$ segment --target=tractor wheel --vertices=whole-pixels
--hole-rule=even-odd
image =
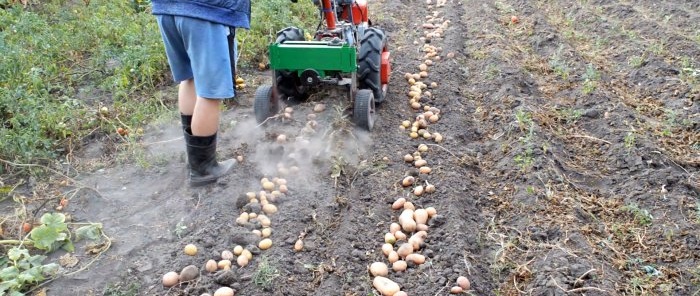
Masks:
[[[382,103],[385,98],[385,94],[381,79],[381,58],[382,52],[386,50],[387,43],[385,35],[380,29],[374,28],[367,28],[360,42],[360,49],[358,63],[359,88],[371,90],[377,103]]]
[[[286,99],[290,98],[294,100],[301,101],[305,100],[309,96],[300,89],[301,83],[297,73],[288,71],[281,70],[279,71],[275,71],[275,76],[278,93],[280,93]],[[282,43],[286,41],[303,41],[305,40],[303,32],[301,29],[294,27],[287,27],[277,33],[276,43]]]
[[[374,96],[372,91],[368,89],[360,89],[355,96],[353,114],[353,120],[356,125],[368,131],[371,131],[374,125],[375,117],[375,103]]]
[[[273,90],[272,85],[262,85],[256,90],[254,104],[254,111],[257,123],[261,123],[270,117],[276,114],[279,110],[279,101]]]

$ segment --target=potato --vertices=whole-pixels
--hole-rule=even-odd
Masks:
[[[237,259],[237,263],[240,267],[244,267],[248,264],[250,259],[246,256],[242,254],[243,255],[238,256]]]
[[[416,81],[420,79],[421,78],[420,74],[412,74],[412,79],[413,77]]]
[[[432,170],[431,168],[427,166],[424,166],[419,168],[419,173],[422,174],[430,174]],[[427,187],[426,188],[427,190]]]
[[[423,264],[425,261],[425,256],[420,254],[412,253],[414,254],[410,254],[406,257],[406,261],[408,262],[412,262],[417,265]]]
[[[392,269],[397,272],[405,271],[407,269],[407,265],[406,261],[400,260],[396,260],[392,265]]]
[[[396,241],[397,240],[395,236],[391,233],[390,232],[385,234],[385,243],[391,244],[393,245]]]
[[[234,296],[234,290],[228,287],[222,287],[218,289],[217,289],[214,294],[213,296]]]
[[[421,108],[422,105],[421,104],[417,102],[413,102],[412,104],[411,102],[411,108],[416,109],[416,110]]]
[[[415,210],[415,207],[413,203],[411,202],[407,202],[405,203],[404,204],[404,209]]]
[[[451,294],[459,294],[463,292],[463,288],[462,288],[459,286],[455,286],[451,288],[450,291]]]
[[[431,82],[430,87],[432,88],[436,88],[438,86],[436,82]]]
[[[428,146],[425,144],[420,144],[418,147],[418,151],[423,153],[428,151]]]
[[[215,272],[218,268],[217,262],[214,260],[208,260],[205,265],[205,270],[207,270],[209,272]]]
[[[294,247],[294,251],[298,252],[302,250],[304,245],[302,239],[299,239],[295,242]]]
[[[177,284],[179,280],[179,276],[176,272],[172,271],[165,274],[164,274],[162,279],[162,283],[164,287],[171,287]]]
[[[184,253],[187,255],[191,256],[195,256],[197,253],[197,248],[196,246],[192,244],[189,244],[184,247]]]
[[[259,215],[258,214],[257,219],[263,227],[270,227],[271,223],[270,219],[267,216],[263,215]]]
[[[232,260],[234,255],[231,251],[225,250],[221,252],[221,258],[225,260]]]
[[[182,282],[188,282],[192,280],[193,280],[199,276],[199,270],[196,266],[192,265],[189,265],[182,269],[182,270],[179,275],[179,281]]]
[[[386,243],[382,245],[382,251],[385,256],[388,256],[391,251],[393,251],[393,245]]]
[[[263,212],[264,212],[269,215],[276,213],[278,211],[277,207],[273,204],[268,204],[262,206]]]
[[[409,134],[410,138],[414,138],[412,139],[418,138],[418,134],[416,132],[412,132]]]
[[[379,291],[383,296],[392,296],[396,294],[400,290],[400,286],[396,283],[382,276],[376,276],[373,280],[373,287]]]
[[[412,176],[408,176],[404,178],[401,183],[403,185],[401,186],[407,187],[413,185],[414,181],[415,183],[415,178]]]
[[[428,119],[431,123],[435,123],[439,120],[439,116],[437,115],[433,115],[428,118]]]
[[[426,207],[427,214],[428,212],[429,217],[434,217],[432,216],[436,215],[436,209],[433,207],[428,207],[427,209]]]
[[[417,196],[421,196],[423,194],[424,190],[423,186],[419,185],[419,186],[414,187],[413,194]]]
[[[389,262],[392,263],[393,263],[399,260],[399,256],[397,252],[392,250],[387,257]]]
[[[401,258],[405,258],[412,253],[413,253],[414,249],[413,245],[409,243],[404,243],[400,245],[397,251],[397,253]]]
[[[423,209],[416,209],[414,212],[414,220],[419,224],[426,224],[428,220],[428,215],[427,210]]]
[[[250,219],[256,219],[257,217],[257,213],[250,213],[249,215]]]
[[[270,191],[274,190],[275,184],[273,182],[269,181],[262,184],[264,190],[269,191]]]
[[[325,104],[319,104],[321,103],[314,105],[313,111],[318,113],[319,112],[323,112],[326,108]]]
[[[270,236],[271,234],[272,229],[270,228],[265,228],[263,229],[262,229],[261,233],[263,238],[266,238]]]
[[[279,185],[279,192],[284,194],[288,193],[288,187],[286,185],[282,184],[283,185]]]
[[[443,141],[443,137],[442,135],[438,133],[434,133],[434,138],[435,142],[439,143]]]
[[[423,71],[419,73],[419,76],[422,78],[428,77],[428,73],[425,71]]]
[[[432,138],[432,134],[430,134],[430,133],[426,131],[427,132],[423,133],[422,137],[426,139],[428,139]]]
[[[455,55],[455,53],[453,52],[451,52],[447,54],[446,57],[449,58],[453,58]]]
[[[430,228],[425,224],[417,224],[416,229],[418,231],[426,231]]]
[[[256,229],[251,231],[253,232],[252,233],[259,237],[262,237],[262,232],[260,230]]]
[[[422,71],[427,71],[428,67],[426,64],[420,64],[419,66],[419,70]]]
[[[392,296],[407,296],[409,295],[405,292],[403,291],[399,291]]]
[[[390,224],[390,228],[389,228],[391,233],[395,235],[397,234],[395,234],[398,230],[399,232],[401,228],[399,224],[395,222],[394,222]]]
[[[219,269],[225,269],[230,268],[231,264],[231,261],[229,260],[222,260],[217,263],[218,270]]]
[[[243,247],[239,245],[236,245],[233,249],[233,254],[237,256],[241,254],[243,250]]]
[[[419,168],[427,165],[427,161],[425,159],[421,159],[416,161],[415,160],[414,165],[417,168]]]
[[[412,74],[410,73],[405,73],[404,77],[406,78],[404,79],[408,79],[407,80],[412,78]]]
[[[249,200],[255,198],[256,198],[256,194],[253,192],[248,192],[247,191],[246,196]]]
[[[407,236],[405,233],[399,230],[400,231],[396,231],[394,234],[395,239],[398,241],[406,240]]]
[[[414,160],[413,156],[409,154],[405,154],[403,158],[405,162],[412,163]]]
[[[431,184],[428,184],[425,189],[426,193],[434,193],[436,190],[435,186]]]
[[[244,249],[241,254],[241,256],[245,256],[248,260],[252,260],[253,256],[251,252],[249,250],[245,249]]]
[[[397,210],[403,208],[405,203],[406,203],[406,199],[402,197],[400,198],[399,198],[392,204],[392,208],[393,210]],[[406,180],[406,179],[407,178],[403,179]],[[403,182],[401,183],[406,183],[404,182]],[[410,186],[410,185],[411,184],[407,185]]]
[[[470,282],[467,277],[461,276],[459,277],[458,277],[457,281],[456,281],[459,287],[460,287],[464,290],[469,290],[470,288]]]
[[[261,250],[265,250],[269,249],[272,245],[272,243],[271,239],[267,238],[262,240],[261,240],[258,245],[258,246]]]
[[[374,276],[387,276],[388,272],[388,268],[386,264],[382,262],[375,262],[371,264],[369,269],[371,274]]]

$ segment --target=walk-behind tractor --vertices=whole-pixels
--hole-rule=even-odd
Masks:
[[[312,40],[306,41],[302,30],[295,27],[289,27],[279,31],[275,42],[269,46],[269,59],[273,77],[273,85],[262,85],[256,90],[254,108],[256,119],[259,123],[276,114],[279,110],[282,103],[305,101],[311,93],[323,85],[335,85],[345,87],[353,108],[352,117],[356,126],[369,130],[373,128],[375,116],[375,105],[386,100],[387,88],[391,70],[389,62],[390,54],[387,48],[387,39],[383,31],[370,24],[366,0],[317,0],[320,8],[321,22]]]

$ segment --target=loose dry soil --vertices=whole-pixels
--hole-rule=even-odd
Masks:
[[[388,262],[380,249],[390,225],[401,213],[391,209],[391,202],[403,196],[420,208],[436,207],[438,214],[429,221],[428,238],[419,252],[427,257],[426,263],[387,275],[410,295],[447,295],[460,274],[471,279],[470,295],[699,295],[700,283],[700,2],[685,0],[532,0],[482,0],[412,1],[384,0],[371,3],[373,22],[387,32],[394,62],[389,98],[378,110],[379,120],[371,134],[354,130],[347,120],[347,103],[341,93],[325,91],[294,107],[293,120],[274,119],[256,128],[252,108],[253,86],[239,94],[239,103],[224,114],[219,151],[222,157],[244,157],[232,174],[207,187],[193,190],[186,185],[184,147],[176,119],[150,129],[137,141],[145,148],[131,165],[116,164],[83,173],[61,191],[87,186],[72,197],[66,211],[76,221],[102,222],[112,246],[85,270],[46,284],[47,295],[123,295],[130,287],[138,295],[201,295],[226,285],[236,290],[236,295],[377,295],[366,268],[374,261]],[[408,84],[403,73],[417,73],[426,53],[421,50],[426,43],[442,49],[423,82],[438,84],[421,103],[440,109],[440,120],[426,129],[444,135],[444,142],[412,138],[399,125],[419,114],[408,105]],[[259,239],[250,232],[257,224],[238,225],[234,222],[242,211],[259,211],[259,207],[247,203],[246,192],[260,192],[262,177],[286,177],[290,192],[274,202],[280,211],[271,215],[273,248],[262,251],[254,247]],[[228,275],[202,272],[196,280],[167,289],[161,285],[162,274],[192,265],[199,267],[237,245],[250,246],[254,257],[245,268],[234,267]],[[430,144],[424,156],[433,173],[417,176],[421,183],[435,184],[437,192],[418,197],[398,183],[412,170],[402,155],[415,152],[420,143]],[[107,143],[93,143],[83,150],[74,163],[104,162]],[[314,130],[304,129],[307,115],[319,101],[327,105]],[[449,20],[443,33],[427,39],[423,23],[440,25]],[[252,86],[267,82],[266,74],[248,70],[244,75]],[[74,271],[94,259],[80,245],[75,255],[80,260]],[[183,254],[183,246],[192,243],[200,249],[196,257]],[[299,167],[299,172],[283,175],[277,164]],[[306,246],[301,252],[293,252],[293,244],[301,236]],[[277,134],[287,134],[288,144],[275,143]]]

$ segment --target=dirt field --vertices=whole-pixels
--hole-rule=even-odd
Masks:
[[[112,242],[110,248],[84,271],[47,284],[48,295],[154,295],[202,295],[225,285],[236,289],[236,295],[377,295],[366,267],[376,261],[389,263],[381,248],[391,223],[402,213],[390,207],[401,196],[420,208],[434,207],[438,213],[428,221],[427,237],[419,252],[428,258],[423,265],[410,264],[405,272],[390,271],[388,277],[410,295],[447,295],[459,275],[469,277],[472,295],[700,295],[700,2],[687,0],[582,0],[424,1],[381,0],[371,3],[374,22],[388,33],[394,68],[388,101],[379,108],[379,119],[372,134],[354,131],[345,116],[347,104],[335,91],[314,95],[309,103],[294,106],[293,120],[276,120],[256,129],[251,104],[255,85],[265,82],[266,74],[249,70],[244,75],[252,84],[239,98],[240,104],[224,115],[220,152],[223,157],[242,156],[244,160],[233,174],[202,190],[185,187],[184,145],[176,121],[153,127],[141,141],[147,149],[148,168],[137,164],[96,169],[76,179],[86,189],[73,196],[66,211],[77,221],[100,221]],[[443,142],[412,138],[400,126],[404,120],[413,121],[419,113],[409,105],[409,85],[403,73],[417,73],[425,59],[424,44],[441,48],[423,83],[438,83],[420,103],[440,109],[440,120],[429,125],[427,131],[443,135]],[[290,193],[273,201],[279,211],[271,215],[273,248],[262,251],[255,247],[259,239],[251,231],[257,223],[240,226],[235,221],[242,211],[260,212],[260,206],[248,203],[245,192],[260,192],[262,178],[286,177]],[[202,270],[197,280],[167,289],[161,285],[162,274],[192,265],[199,267],[237,245],[248,246],[254,257],[247,266],[215,274]],[[419,144],[429,144],[423,156],[433,172],[416,175],[421,185],[434,184],[436,192],[418,197],[399,182],[414,171],[403,155],[415,152]],[[93,143],[81,153],[79,165],[103,161],[109,143]],[[316,102],[326,103],[315,130],[304,128]],[[185,256],[182,248],[191,242],[199,248],[197,256]],[[77,252],[78,268],[95,257]],[[305,244],[301,253],[292,249],[300,236]],[[286,134],[289,142],[279,145],[275,140],[279,134]],[[441,27],[439,37],[426,23]]]

